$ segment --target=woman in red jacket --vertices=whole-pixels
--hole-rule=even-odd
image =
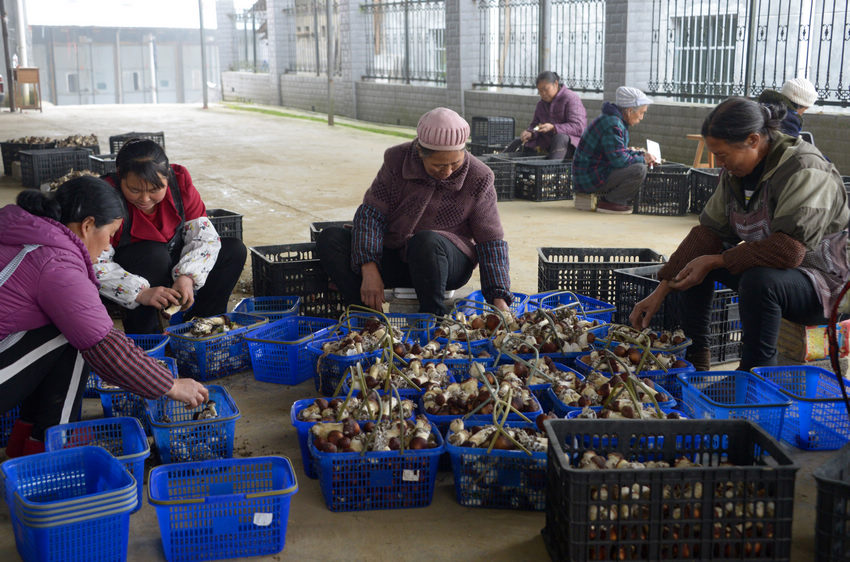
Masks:
[[[192,307],[192,316],[205,317],[225,313],[229,297],[242,271],[247,255],[246,248],[240,240],[232,238],[221,239],[206,214],[205,206],[186,169],[182,166],[170,164],[164,150],[152,140],[134,139],[125,144],[117,155],[117,173],[104,178],[123,194],[125,209],[123,228],[111,239],[111,246],[96,263],[95,270],[101,285],[101,295],[127,308],[124,324],[125,332],[134,334],[157,333],[162,331],[158,314],[163,310],[178,304],[183,311]]]

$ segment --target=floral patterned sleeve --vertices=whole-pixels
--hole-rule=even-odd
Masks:
[[[219,235],[209,219],[205,215],[195,219],[186,221],[183,227],[183,236],[184,244],[180,259],[171,272],[174,279],[182,275],[186,275],[193,279],[195,291],[202,288],[205,283],[209,273],[215,265],[221,246]]]
[[[100,284],[100,294],[128,309],[133,309],[140,305],[135,300],[141,291],[150,287],[149,282],[143,277],[129,273],[113,260],[114,248],[110,246],[107,250],[102,253],[93,267],[97,278]]]

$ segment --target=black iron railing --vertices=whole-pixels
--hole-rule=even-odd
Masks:
[[[234,70],[246,70],[256,72],[268,72],[268,41],[266,21],[266,11],[251,8],[233,15],[237,46],[238,60],[234,62]]]
[[[652,0],[651,59],[649,63],[648,91],[654,95],[670,97],[682,101],[715,102],[731,95],[757,96],[764,89],[779,89],[786,80],[795,77],[805,77],[812,81],[819,93],[819,105],[847,105],[850,100],[850,17],[847,0]]]
[[[295,27],[295,71],[300,72],[306,72],[318,74],[327,74],[327,7],[326,0],[296,0],[294,5]],[[334,38],[334,75],[341,75],[340,34],[338,2],[333,0],[332,6],[332,31]]]
[[[563,82],[572,90],[586,92],[602,92],[604,84],[605,17],[606,5],[605,0],[552,0],[552,25],[550,33],[552,40],[551,54],[552,66],[561,77]]]
[[[405,83],[418,82],[446,83],[445,32],[445,0],[401,0],[389,2],[371,2],[361,5],[361,9],[366,15],[366,72],[363,78],[396,81]]]

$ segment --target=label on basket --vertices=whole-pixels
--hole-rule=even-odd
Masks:
[[[254,514],[253,521],[255,525],[263,527],[271,525],[273,518],[273,513],[266,513],[258,512]]]
[[[414,470],[404,469],[402,476],[403,481],[407,481],[416,482],[420,480],[419,475],[419,470]]]

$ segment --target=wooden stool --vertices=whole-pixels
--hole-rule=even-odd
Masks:
[[[687,134],[686,137],[689,140],[697,140],[698,144],[696,150],[692,168],[715,168],[714,154],[708,151],[708,163],[702,163],[702,156],[705,149],[705,141],[702,135],[698,134]]]
[[[20,67],[13,70],[14,76],[16,99],[16,106],[22,111],[25,109],[37,109],[42,112],[42,101],[40,87],[39,70],[37,67],[29,68]],[[23,103],[23,84],[33,84],[35,88],[35,93],[36,99],[34,103],[30,104]]]

